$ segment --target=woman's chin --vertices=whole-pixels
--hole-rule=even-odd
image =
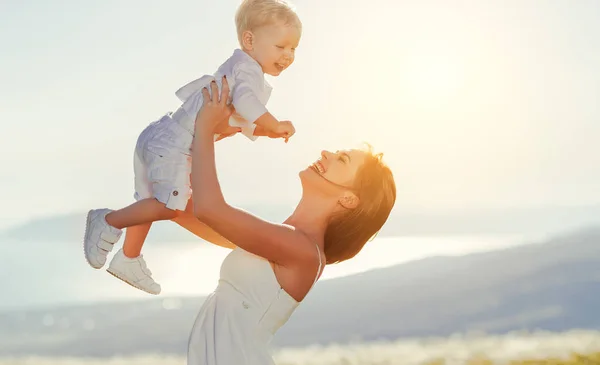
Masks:
[[[315,171],[313,167],[309,166],[299,172],[299,176],[301,180],[309,177],[314,178],[319,177],[319,176],[318,172]]]
[[[314,170],[310,167],[308,167],[299,171],[298,175],[301,180],[302,181],[316,174]]]
[[[318,192],[322,195],[324,193],[328,195],[331,194],[335,195],[339,192],[338,188],[330,183],[326,178],[321,175],[311,167],[305,169],[300,171],[299,175],[304,193],[309,191]]]

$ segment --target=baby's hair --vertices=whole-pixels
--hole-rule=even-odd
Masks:
[[[262,26],[274,24],[278,22],[282,22],[286,25],[295,26],[301,32],[302,24],[294,8],[291,3],[285,0],[242,0],[235,16],[235,21],[239,43],[242,44],[242,36],[244,31],[252,31]]]

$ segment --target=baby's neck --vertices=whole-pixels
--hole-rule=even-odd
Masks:
[[[262,71],[262,66],[258,61],[251,51],[247,50],[243,48],[240,48],[240,50],[246,54],[256,62],[261,68]],[[264,71],[263,72],[264,74]]]

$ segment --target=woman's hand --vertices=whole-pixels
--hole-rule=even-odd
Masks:
[[[195,122],[196,130],[204,132],[212,135],[220,128],[222,128],[222,123],[229,119],[233,112],[233,107],[228,103],[229,95],[229,87],[225,76],[223,76],[222,83],[220,94],[215,80],[210,83],[211,92],[209,93],[206,87],[202,89],[203,99],[203,105],[197,114]]]

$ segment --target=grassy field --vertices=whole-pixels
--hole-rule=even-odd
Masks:
[[[572,331],[563,333],[514,333],[501,336],[455,336],[448,338],[407,339],[391,342],[377,342],[342,345],[317,346],[302,348],[286,348],[275,351],[274,356],[277,365],[456,365],[460,364],[469,365],[581,365],[600,364],[600,332],[590,331]],[[146,355],[133,357],[102,359],[33,357],[11,358],[0,358],[0,365],[185,365],[185,357],[178,356]]]

